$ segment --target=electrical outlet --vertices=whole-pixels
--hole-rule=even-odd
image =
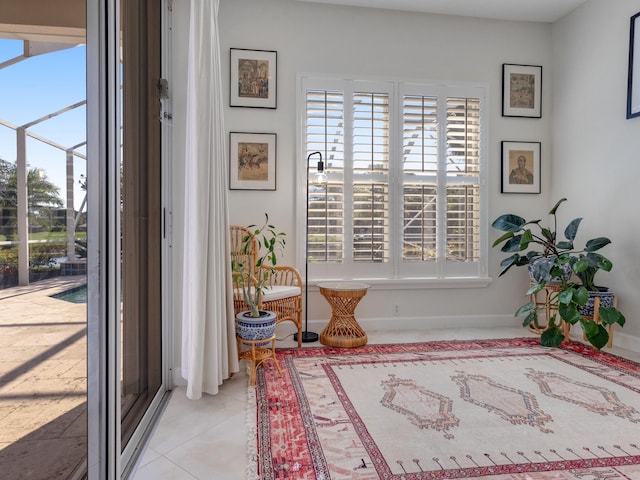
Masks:
[[[395,316],[399,315],[399,309],[400,311],[399,304],[393,304],[393,308],[392,306],[393,311],[393,315]]]

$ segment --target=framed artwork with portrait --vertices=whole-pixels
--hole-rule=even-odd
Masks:
[[[260,133],[230,132],[230,141],[229,186],[231,190],[276,190],[276,133]]]
[[[503,108],[502,115],[506,117],[524,117],[541,118],[542,69],[542,66],[521,65],[513,64],[503,64]]]
[[[277,51],[254,50],[230,48],[230,107],[246,107],[275,109],[277,105]]]
[[[541,165],[540,158],[541,142],[524,142],[502,141],[501,193],[530,193],[537,194],[541,193],[540,179]]]

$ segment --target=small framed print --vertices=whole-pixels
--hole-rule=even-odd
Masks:
[[[246,107],[275,109],[277,105],[277,51],[254,50],[230,48],[230,107]]]
[[[502,172],[501,177],[502,193],[529,193],[538,194],[541,192],[540,183],[540,160],[541,142],[522,142],[502,141]]]
[[[629,56],[628,83],[627,106],[627,119],[629,119],[640,116],[640,13],[631,17]]]
[[[526,117],[541,118],[542,67],[538,66],[510,64],[503,64],[503,108],[502,115],[508,117]]]
[[[256,133],[230,132],[230,167],[229,171],[230,179],[230,190],[276,190],[276,133]]]

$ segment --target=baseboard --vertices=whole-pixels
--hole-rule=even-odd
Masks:
[[[640,352],[640,338],[636,336],[630,335],[621,331],[615,327],[616,329],[613,336],[613,344],[618,347],[630,350],[636,352]]]
[[[509,314],[503,315],[474,315],[452,316],[412,317],[403,317],[369,318],[357,319],[359,323],[365,331],[408,330],[459,328],[479,328],[518,327],[522,325],[521,320]],[[614,331],[613,342],[614,347],[623,348],[635,352],[640,352],[640,337],[626,333],[616,326]],[[309,327],[310,331],[320,332],[327,324],[327,320],[309,320]],[[575,333],[572,337],[579,334]]]
[[[613,347],[621,348],[627,350],[640,353],[640,338],[636,336],[625,333],[618,328],[620,327],[614,327],[613,342]],[[574,326],[571,331],[570,336],[572,340],[582,341],[582,333],[579,327]],[[608,347],[604,347],[604,351],[608,351]]]
[[[176,367],[178,368],[173,368],[171,372],[172,383],[172,387],[186,387],[187,385],[187,381],[185,380],[181,374],[181,367]]]
[[[370,330],[376,330],[380,331],[391,330],[417,330],[426,329],[469,328],[512,327],[521,325],[520,321],[511,314],[503,315],[478,315],[414,317],[386,317],[358,319],[358,322],[365,331]],[[309,324],[310,330],[320,332],[326,325],[328,320],[310,320]]]

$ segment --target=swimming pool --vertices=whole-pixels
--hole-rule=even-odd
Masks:
[[[73,303],[79,304],[83,303],[87,303],[87,285],[85,284],[50,296],[54,298]]]

